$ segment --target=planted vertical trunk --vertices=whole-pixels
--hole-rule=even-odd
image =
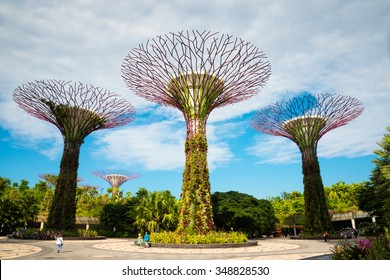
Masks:
[[[179,231],[191,233],[205,233],[214,228],[211,208],[209,174],[207,163],[207,142],[205,130],[206,122],[209,115],[214,109],[245,100],[256,94],[261,87],[265,84],[271,73],[269,62],[263,60],[265,55],[251,44],[227,34],[221,34],[204,31],[183,31],[176,33],[170,33],[153,39],[133,50],[126,56],[122,66],[123,77],[127,86],[140,96],[150,101],[179,109],[183,113],[187,127],[187,137],[185,145],[185,152],[186,160],[182,186],[181,203],[179,214]]]
[[[134,118],[134,110],[131,104],[123,99],[119,99],[117,95],[101,88],[92,86],[58,80],[44,80],[26,84],[15,89],[13,96],[14,101],[28,113],[38,118],[54,124],[62,134],[64,142],[64,148],[58,178],[55,182],[56,186],[54,198],[50,207],[48,222],[50,228],[59,230],[75,228],[76,205],[77,174],[79,163],[80,148],[88,134],[97,130],[111,128],[130,123]]]
[[[258,111],[252,119],[251,124],[255,129],[261,132],[273,135],[286,137],[296,143],[300,150],[302,159],[302,168],[304,188],[305,208],[305,235],[310,236],[317,236],[325,230],[331,230],[331,221],[326,202],[323,184],[320,172],[320,168],[317,156],[317,145],[322,136],[328,132],[338,127],[345,125],[352,120],[361,114],[363,110],[362,104],[356,99],[351,97],[333,94],[318,94],[314,95],[303,92],[303,94],[294,98],[270,105]]]
[[[302,156],[302,168],[304,189],[305,211],[305,235],[310,236],[315,236],[322,233],[325,230],[331,230],[331,219],[328,211],[321,174],[316,149],[315,147],[311,148],[306,148],[305,150],[301,150]]]
[[[78,172],[80,149],[82,145],[78,143],[69,141],[64,144],[64,148],[63,155],[60,166],[60,172],[58,176],[53,202],[50,207],[48,219],[48,227],[55,229],[63,229],[70,230],[75,229],[76,207],[77,172]]]
[[[200,128],[193,130],[187,129],[187,137],[185,145],[185,157],[186,155],[185,169],[183,173],[183,180],[181,198],[181,203],[179,211],[179,222],[178,231],[180,232],[205,234],[214,228],[212,213],[210,187],[207,157],[208,147],[205,130],[205,121]],[[188,125],[192,125],[190,121]]]

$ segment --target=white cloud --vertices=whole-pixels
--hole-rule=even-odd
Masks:
[[[21,112],[10,100],[13,89],[19,85],[33,80],[53,78],[80,81],[103,87],[123,95],[134,105],[138,113],[145,114],[151,112],[157,116],[153,123],[119,129],[102,134],[100,153],[111,160],[129,164],[134,163],[143,165],[149,169],[183,168],[184,127],[179,129],[176,122],[182,122],[182,117],[177,110],[160,107],[134,95],[124,84],[121,77],[120,66],[125,55],[133,48],[160,34],[190,29],[219,31],[243,38],[263,50],[270,60],[273,73],[267,84],[258,95],[246,101],[215,110],[210,115],[208,133],[210,143],[209,154],[210,164],[213,168],[231,162],[234,158],[227,133],[220,135],[220,126],[278,100],[290,92],[306,91],[321,92],[325,91],[354,96],[363,102],[365,109],[364,114],[350,124],[329,133],[320,141],[319,155],[326,157],[367,155],[375,147],[389,122],[390,86],[388,79],[390,72],[390,55],[388,47],[390,23],[390,5],[388,1],[344,1],[332,0],[313,3],[309,1],[269,1],[263,0],[241,1],[227,0],[167,1],[148,0],[142,1],[116,1],[114,5],[108,1],[42,1],[38,2],[5,0],[0,3],[0,17],[2,21],[0,28],[0,95],[0,112],[1,127],[9,131],[16,145],[31,147],[53,159],[61,152],[62,139],[55,127]],[[252,150],[262,161],[271,162],[263,155],[269,152],[272,158],[273,148],[281,153],[279,159],[296,160],[297,154],[294,147],[279,138],[265,140],[266,148],[259,142]],[[159,123],[159,119],[162,114],[167,121]],[[245,137],[245,131],[236,137]]]
[[[345,125],[330,131],[319,140],[317,151],[319,157],[327,158],[344,157],[351,158],[371,155],[373,150],[378,148],[377,143],[383,136],[385,132],[385,128],[380,127],[367,116],[363,116],[357,117],[362,119],[358,123],[357,119]],[[280,136],[266,135],[262,134],[255,137],[255,143],[248,148],[246,152],[259,158],[257,163],[286,164],[300,162],[300,153],[296,144],[291,140]]]
[[[385,127],[382,127],[372,119],[369,114],[365,115],[363,114],[353,121],[344,126],[335,129],[329,132],[320,139],[318,147],[318,153],[320,157],[328,158],[339,157],[347,157],[351,158],[369,155],[371,155],[374,149],[378,148],[377,142],[381,140],[385,131]]]
[[[234,157],[232,153],[228,144],[223,142],[219,143],[211,142],[209,140],[208,159],[208,166],[210,170],[210,171],[214,170],[219,166],[223,166],[227,165],[231,162]]]
[[[140,165],[148,170],[170,170],[183,168],[184,158],[184,143],[185,137],[183,129],[174,129],[172,122],[163,122],[159,123],[154,123],[146,125],[142,125],[135,127],[130,126],[110,132],[107,132],[97,140],[98,147],[94,157],[102,157],[111,161],[129,166],[135,166]]]
[[[129,126],[113,131],[105,132],[101,132],[95,144],[97,147],[94,156],[100,159],[106,159],[119,165],[132,166],[136,166],[150,170],[182,170],[184,167],[185,157],[184,153],[185,131],[185,126],[184,122],[178,124],[171,121],[162,121],[144,125]],[[208,157],[209,168],[212,170],[217,166],[225,164],[231,160],[233,156],[227,144],[222,142],[212,133],[215,129],[211,126],[208,132],[208,142],[209,146]]]
[[[28,148],[36,150],[47,157],[52,160],[57,159],[63,149],[63,140],[61,134],[55,126],[45,121],[36,118],[28,114],[17,106],[13,101],[4,101],[0,103],[0,120],[1,126],[8,130],[11,136],[11,139],[3,139],[3,141],[9,141],[13,147]]]
[[[266,135],[260,136],[255,136],[255,144],[247,148],[247,152],[251,155],[258,157],[259,159],[255,164],[263,164],[267,163],[274,164],[284,164],[295,163],[300,161],[300,157],[299,150],[296,144],[290,140],[283,137],[279,137]]]

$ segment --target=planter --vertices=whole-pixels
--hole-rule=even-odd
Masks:
[[[245,247],[256,246],[258,245],[258,241],[252,240],[249,241],[244,243],[225,243],[205,244],[175,244],[155,243],[150,243],[150,247],[161,248],[181,248],[196,249],[200,249],[221,248],[234,248]],[[134,241],[134,245],[138,246],[137,241]]]

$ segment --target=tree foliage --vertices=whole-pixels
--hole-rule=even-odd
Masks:
[[[133,225],[135,219],[133,215],[129,215],[129,212],[132,208],[132,203],[131,199],[127,200],[113,201],[104,205],[102,211],[100,215],[100,223],[102,227],[107,230],[107,235],[112,233],[115,237],[119,233],[125,233],[123,232],[134,233],[135,231]]]
[[[1,233],[6,234],[10,233],[18,227],[25,227],[28,223],[36,221],[39,211],[39,198],[36,192],[28,187],[28,181],[22,180],[20,184],[16,183],[11,184],[11,180],[0,177],[0,184],[1,188],[0,195],[0,217]]]
[[[361,209],[372,213],[372,215],[377,215],[383,219],[383,223],[390,224],[390,180],[389,176],[390,160],[390,127],[386,127],[388,133],[385,134],[383,138],[378,144],[381,147],[373,152],[378,156],[373,161],[376,167],[372,170],[370,180],[359,192],[359,206]]]
[[[176,230],[178,222],[178,203],[173,195],[167,190],[159,192],[156,191],[152,192],[148,192],[145,188],[140,188],[135,199],[136,200],[135,205],[137,205],[133,208],[135,215],[135,226],[142,232],[147,232],[172,231]]]
[[[104,206],[110,202],[110,197],[107,195],[100,195],[96,187],[90,186],[78,186],[76,193],[76,212],[77,216],[98,217],[102,211]]]
[[[367,182],[347,184],[341,181],[330,186],[324,187],[325,195],[329,211],[335,213],[340,213],[357,210],[364,210],[360,207],[363,197],[360,195],[367,185]],[[284,192],[279,196],[271,198],[271,202],[274,208],[279,223],[289,225],[304,225],[304,197],[302,193],[298,191],[294,191],[290,193]]]
[[[100,194],[95,187],[87,186],[79,186],[76,194],[77,208],[77,216],[100,217],[100,229],[106,230],[102,234],[109,236],[131,236],[141,232],[174,231],[178,224],[178,210],[180,202],[175,199],[169,191],[151,192],[144,188],[140,188],[134,197],[129,192],[124,196],[111,197],[108,193]],[[268,199],[270,200],[257,199],[250,195],[232,191],[230,192],[216,192],[211,196],[214,219],[217,229],[225,231],[235,230],[243,232],[249,236],[258,236],[273,231],[276,223],[291,225],[304,225],[304,195],[297,190],[290,193],[284,192],[279,196]],[[28,181],[23,180],[19,183],[13,182],[9,179],[0,177],[0,214],[1,234],[7,234],[32,222],[36,222],[38,215],[47,216],[49,206],[53,198],[54,190],[45,182],[40,181],[30,189]],[[386,219],[384,221],[388,223],[389,206],[388,201],[389,181],[381,174],[379,168],[375,168],[372,172],[371,182],[367,182],[347,184],[342,181],[325,188],[325,194],[330,211],[337,213],[355,210],[363,210]]]
[[[232,231],[230,230],[239,231],[245,233],[250,237],[260,236],[273,230],[275,225],[276,220],[273,207],[269,201],[260,199],[260,200],[250,195],[241,193],[234,191],[230,191],[228,192],[219,192],[213,193],[211,197],[215,224],[217,228],[227,231]]]
[[[365,182],[361,183],[357,183],[347,184],[341,181],[335,184],[330,187],[325,187],[325,194],[327,199],[328,209],[333,212],[337,213],[341,213],[355,210],[359,210],[359,202],[358,193],[361,188],[366,184]]]
[[[294,191],[290,193],[284,192],[279,196],[275,197],[271,199],[272,206],[274,207],[277,219],[279,223],[286,224],[304,224],[304,197],[302,193],[298,191]]]

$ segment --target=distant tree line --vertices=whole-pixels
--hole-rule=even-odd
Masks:
[[[134,195],[121,193],[113,196],[108,188],[106,194],[100,194],[95,187],[87,186],[78,186],[76,193],[77,216],[99,217],[100,221],[98,228],[101,234],[108,236],[134,236],[140,232],[150,232],[175,231],[178,225],[178,210],[181,202],[175,198],[169,190],[151,192],[144,188],[140,188]],[[250,237],[259,236],[271,231],[274,227],[276,219],[272,205],[268,200],[258,199],[249,195],[231,191],[226,193],[218,192],[211,195],[215,225],[218,230],[229,231],[233,230],[245,233]],[[25,227],[36,222],[39,216],[47,216],[53,199],[55,186],[42,181],[30,188],[27,181],[23,180],[19,183],[11,183],[10,179],[0,177],[0,197],[1,201],[0,212],[1,234],[8,234],[19,228]]]
[[[341,181],[326,188],[324,188],[326,200],[330,213],[342,213],[359,210],[366,210],[364,200],[365,190],[369,183],[367,182],[347,184]],[[280,196],[274,197],[270,199],[271,203],[274,207],[278,223],[290,225],[304,225],[304,197],[302,193],[298,191],[292,191],[291,193],[283,192]]]
[[[108,192],[102,195],[95,187],[85,186],[78,186],[76,193],[76,216],[100,217],[100,229],[105,235],[122,236],[134,235],[138,232],[173,231],[177,228],[180,203],[168,190],[157,192],[151,192],[144,188],[140,188],[134,196],[129,193],[113,196]],[[264,199],[258,199],[250,195],[234,191],[212,193],[211,200],[215,225],[218,230],[231,231],[231,230],[244,232],[250,237],[260,236],[271,232],[277,223],[288,224],[304,224],[304,198],[302,192],[294,191],[290,193],[283,192],[280,196]],[[378,225],[389,226],[390,220],[390,128],[387,128],[388,132],[378,144],[381,148],[373,152],[378,156],[373,160],[375,167],[371,173],[370,180],[366,182],[348,184],[340,182],[325,188],[326,199],[329,210],[335,213],[341,213],[356,210],[362,210],[368,212],[373,216],[377,216]],[[38,215],[47,216],[53,200],[55,185],[42,180],[31,188],[25,179],[19,183],[13,182],[8,178],[0,177],[0,234],[5,235],[17,229],[37,221]]]

